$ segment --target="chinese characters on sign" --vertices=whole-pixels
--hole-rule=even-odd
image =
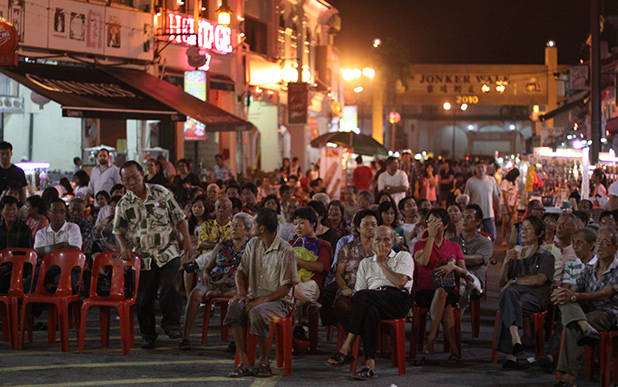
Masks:
[[[296,82],[298,83],[288,83],[288,124],[307,124],[308,112],[308,83]]]

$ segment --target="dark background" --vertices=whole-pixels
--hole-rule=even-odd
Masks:
[[[544,49],[546,41],[553,40],[557,42],[560,64],[575,64],[582,58],[587,59],[587,49],[585,42],[589,32],[589,0],[470,0],[466,1],[444,0],[329,0],[339,10],[342,20],[342,30],[335,37],[336,46],[341,50],[344,64],[363,61],[371,47],[372,40],[377,37],[384,41],[389,53],[393,53],[409,63],[447,63],[460,64],[467,63],[544,64]],[[603,0],[602,12],[614,12],[618,0]]]

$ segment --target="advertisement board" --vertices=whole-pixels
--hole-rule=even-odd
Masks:
[[[206,80],[207,82],[206,71],[186,71],[184,75],[184,88],[185,92],[203,101],[206,101]],[[189,117],[188,117],[184,126],[184,140],[198,141],[206,139],[205,125]]]

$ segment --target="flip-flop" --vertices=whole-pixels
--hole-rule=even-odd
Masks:
[[[236,378],[254,376],[253,372],[241,364],[229,374],[228,373],[228,377],[232,378]]]
[[[374,370],[371,369],[367,367],[364,367],[364,368],[357,372],[352,376],[353,379],[358,380],[368,380],[377,377],[377,375]]]
[[[342,366],[351,363],[354,359],[354,357],[350,355],[345,355],[341,352],[337,352],[331,356],[327,361],[327,365],[331,366],[336,367]]]
[[[260,365],[254,368],[253,373],[256,377],[267,378],[267,377],[271,377],[273,374],[271,368],[269,364],[260,364]]]

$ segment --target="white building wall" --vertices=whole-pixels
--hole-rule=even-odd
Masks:
[[[19,84],[18,95],[24,98],[24,113],[5,113],[4,140],[10,142],[13,146],[13,162],[28,160],[30,113],[33,113],[33,138],[32,161],[49,162],[52,170],[73,171],[73,158],[77,156],[81,157],[81,119],[62,117],[62,111],[60,105],[52,101],[44,105],[42,110],[31,99],[31,90]]]

